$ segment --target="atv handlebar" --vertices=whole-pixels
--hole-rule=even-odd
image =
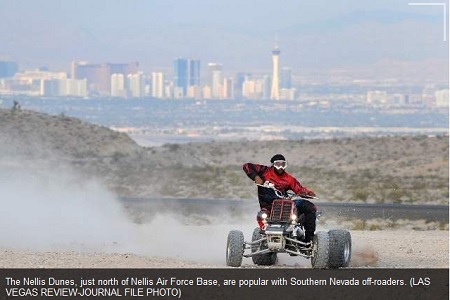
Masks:
[[[306,194],[302,194],[298,195],[291,191],[286,192],[286,194],[285,194],[276,188],[274,184],[269,182],[270,181],[267,181],[263,184],[255,184],[258,186],[274,190],[277,197],[285,199],[294,200],[302,200],[319,199],[318,197],[314,196],[310,196]]]

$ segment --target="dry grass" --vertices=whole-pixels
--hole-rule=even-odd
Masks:
[[[431,203],[448,204],[449,192],[449,136],[430,137],[426,136],[410,136],[351,138],[322,140],[272,141],[249,141],[198,143],[177,145],[172,144],[151,148],[141,148],[126,135],[64,116],[53,116],[27,111],[0,110],[0,165],[10,164],[12,159],[43,160],[65,161],[89,175],[101,178],[112,190],[124,195],[153,197],[158,196],[251,199],[256,198],[255,187],[242,171],[242,163],[249,162],[267,164],[270,157],[276,153],[283,153],[289,161],[288,171],[313,190],[325,201],[409,203]]]

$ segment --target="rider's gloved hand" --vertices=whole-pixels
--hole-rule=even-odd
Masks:
[[[255,178],[255,182],[256,184],[260,184],[260,185],[264,183],[263,179],[259,176],[256,176]]]
[[[275,186],[274,184],[268,181],[265,181],[264,184],[265,187],[272,188]]]
[[[311,197],[315,197],[316,195],[313,191],[309,191],[305,194],[307,194],[307,196]]]

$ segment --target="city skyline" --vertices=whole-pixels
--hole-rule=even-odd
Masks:
[[[346,73],[339,74],[331,81],[327,76],[305,81],[301,84],[293,80],[292,69],[287,67],[279,68],[278,62],[281,51],[276,45],[272,52],[273,65],[272,76],[277,77],[275,81],[267,74],[254,74],[241,72],[232,77],[222,76],[223,64],[207,63],[207,79],[202,84],[200,68],[201,61],[197,59],[176,58],[173,62],[173,75],[169,76],[162,72],[153,72],[146,74],[139,69],[139,62],[90,64],[86,62],[71,62],[71,72],[54,72],[47,70],[27,70],[17,72],[16,62],[0,61],[0,95],[18,95],[40,97],[81,97],[87,99],[110,97],[128,99],[132,98],[181,99],[229,99],[294,100],[327,106],[339,103],[346,105],[366,105],[376,107],[420,107],[437,108],[448,107],[448,82],[428,80],[419,82],[392,78],[363,80],[350,77]],[[302,75],[303,81],[308,76]]]
[[[147,72],[170,68],[170,62],[177,57],[192,57],[201,59],[205,63],[213,62],[223,64],[227,72],[234,73],[247,70],[271,71],[270,53],[265,50],[273,47],[273,39],[276,34],[283,51],[283,59],[279,66],[301,71],[308,69],[353,68],[376,65],[388,61],[404,64],[403,71],[410,64],[426,64],[430,62],[440,66],[441,77],[448,77],[448,40],[443,42],[443,30],[449,26],[443,23],[443,6],[410,6],[408,1],[395,1],[379,0],[368,3],[346,1],[305,3],[291,0],[284,1],[282,5],[268,1],[222,1],[190,0],[179,3],[157,0],[120,2],[115,0],[90,2],[85,0],[70,1],[38,0],[34,1],[19,0],[0,3],[0,17],[8,26],[0,27],[0,38],[3,42],[0,54],[0,60],[21,61],[21,69],[47,67],[52,70],[66,69],[69,61],[89,61],[93,63],[139,61],[142,69]]]

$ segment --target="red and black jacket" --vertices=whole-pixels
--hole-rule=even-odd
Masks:
[[[277,174],[273,167],[250,163],[243,164],[243,169],[246,174],[251,180],[255,181],[255,177],[258,176],[264,181],[268,181],[273,184],[274,184],[275,188],[284,193],[291,190],[296,194],[307,194],[313,192],[306,187],[300,184],[300,182],[287,172],[283,172],[281,175]],[[258,196],[261,207],[265,203],[271,205],[272,200],[279,198],[276,195],[274,190],[258,186]]]

